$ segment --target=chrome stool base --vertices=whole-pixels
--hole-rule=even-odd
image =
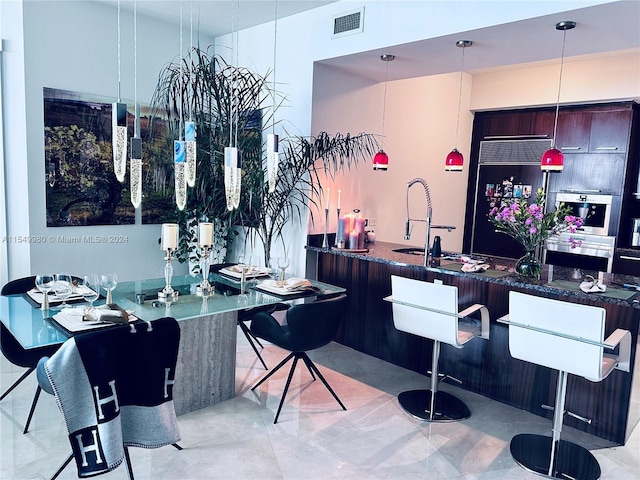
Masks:
[[[531,434],[520,434],[513,437],[510,444],[511,455],[518,464],[526,470],[549,478],[591,480],[596,480],[600,478],[601,472],[600,466],[594,456],[588,450],[581,446],[564,440],[559,440],[555,457],[555,465],[550,469],[553,437]]]
[[[432,416],[430,410],[432,395],[432,390],[414,390],[402,392],[398,396],[398,400],[403,409],[416,418],[422,420],[436,422],[450,422],[462,420],[469,418],[471,414],[469,408],[458,398],[444,391],[439,391],[435,392],[434,412]]]

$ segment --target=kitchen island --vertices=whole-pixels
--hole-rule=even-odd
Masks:
[[[632,336],[631,372],[615,370],[602,382],[596,383],[569,375],[566,410],[591,420],[588,424],[567,415],[565,424],[614,443],[624,444],[640,418],[640,381],[635,377],[639,367],[637,353],[640,318],[640,292],[617,287],[614,283],[640,284],[639,277],[604,274],[604,283],[608,286],[606,294],[585,294],[578,289],[580,281],[572,279],[573,270],[545,265],[540,281],[519,279],[513,272],[513,259],[488,259],[491,268],[485,273],[463,273],[459,262],[441,259],[437,265],[424,267],[424,255],[401,253],[393,251],[408,246],[379,242],[369,246],[369,252],[361,254],[340,250],[308,246],[307,276],[312,277],[315,271],[318,280],[346,288],[348,295],[348,311],[336,339],[340,343],[370,355],[417,372],[426,373],[431,367],[432,341],[398,331],[393,324],[391,305],[382,299],[391,294],[391,275],[430,281],[436,279],[458,287],[460,309],[479,303],[486,305],[491,315],[490,341],[486,342],[473,341],[460,350],[444,344],[440,356],[440,371],[462,381],[462,388],[548,418],[552,418],[552,412],[541,407],[554,404],[557,371],[514,359],[509,355],[507,326],[496,321],[508,312],[508,293],[512,290],[559,300],[603,307],[607,312],[605,337],[618,328],[629,330]]]

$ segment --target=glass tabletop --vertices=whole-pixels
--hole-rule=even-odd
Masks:
[[[274,304],[303,297],[341,293],[346,289],[312,280],[313,285],[319,288],[319,293],[303,293],[284,297],[260,291],[255,289],[263,279],[257,279],[245,283],[244,289],[240,281],[217,274],[211,274],[208,279],[215,288],[215,293],[206,299],[197,295],[197,287],[201,282],[201,277],[189,275],[174,277],[171,282],[173,289],[179,292],[177,299],[170,303],[164,303],[157,299],[157,293],[165,287],[164,279],[152,279],[119,283],[113,293],[113,302],[141,319],[151,321],[167,316],[175,317],[178,321],[232,311],[236,311]],[[24,348],[28,349],[63,343],[70,336],[48,317],[55,315],[59,311],[54,308],[44,312],[36,307],[21,294],[8,296],[0,296],[0,319]],[[96,306],[103,304],[104,298],[95,302]]]

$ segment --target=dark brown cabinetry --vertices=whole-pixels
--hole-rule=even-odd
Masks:
[[[556,140],[556,147],[566,154],[589,153],[609,154],[613,153],[624,154],[628,149],[632,112],[631,104],[616,104],[612,106],[606,106],[574,108],[563,110],[559,113]]]

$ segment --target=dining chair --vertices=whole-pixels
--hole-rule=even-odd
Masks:
[[[507,324],[509,329],[509,349],[511,357],[558,371],[554,407],[548,407],[554,410],[551,436],[525,433],[514,436],[509,444],[513,459],[524,469],[551,478],[595,480],[601,476],[601,469],[594,455],[581,445],[560,438],[565,414],[589,423],[599,419],[589,419],[565,410],[568,374],[579,376],[593,382],[604,381],[615,369],[630,372],[631,350],[631,332],[618,328],[605,339],[606,312],[604,308],[573,303],[511,291],[509,295],[509,314],[499,319],[498,322]]]
[[[29,349],[25,349],[15,338],[9,330],[4,324],[0,323],[0,349],[7,360],[16,366],[28,368],[0,397],[0,401],[4,398],[30,375],[35,370],[40,358],[44,356],[51,356],[59,349],[60,345],[53,345]],[[23,294],[35,287],[35,276],[30,276],[10,281],[5,284],[0,291],[0,295],[5,296]],[[26,423],[24,427],[23,433],[27,433],[41,392],[41,387],[37,385]],[[10,321],[14,322],[18,322],[22,319],[13,317]],[[31,321],[30,317],[24,321]]]
[[[149,322],[138,321],[128,325],[114,325],[78,334],[68,339],[54,355],[40,359],[36,371],[39,384],[45,392],[54,395],[63,417],[72,451],[51,478],[56,478],[74,458],[79,478],[111,472],[125,461],[128,477],[133,480],[133,473],[128,447],[155,448],[170,445],[181,451],[179,429],[173,401],[173,390],[181,329],[173,317],[165,317]]]
[[[276,424],[281,411],[298,361],[302,359],[314,379],[316,374],[344,411],[346,408],[319,370],[309,357],[307,352],[324,346],[334,340],[341,321],[346,295],[341,294],[329,298],[319,299],[314,302],[294,305],[286,311],[286,321],[283,325],[271,313],[261,312],[257,313],[253,318],[251,329],[252,334],[290,352],[291,353],[250,389],[254,390],[267,380],[290,360],[294,359],[290,370],[274,421]]]

